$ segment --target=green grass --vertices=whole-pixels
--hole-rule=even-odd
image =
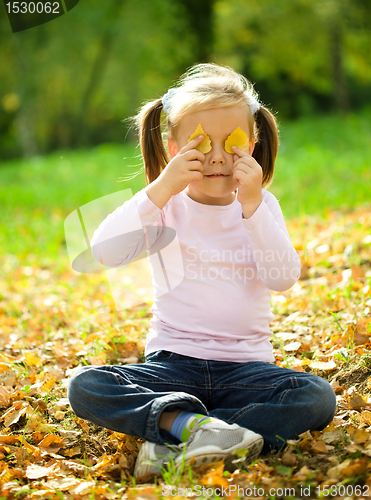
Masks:
[[[327,209],[354,208],[371,202],[371,108],[359,114],[312,117],[281,125],[279,152],[273,181],[269,189],[279,200],[286,219],[308,214],[318,214],[325,217]]]
[[[88,150],[70,151],[59,151],[47,156],[15,160],[0,163],[0,203],[2,216],[0,222],[0,248],[2,254],[11,253],[23,258],[30,254],[51,258],[65,249],[64,230],[64,220],[67,215],[82,205],[105,195],[131,187],[133,194],[145,186],[143,173],[127,182],[120,182],[120,178],[133,176],[142,166],[139,151],[133,144],[124,145],[104,144]],[[309,214],[316,214],[326,217],[326,209],[353,208],[370,203],[371,180],[371,108],[358,114],[311,117],[280,125],[280,147],[273,182],[269,189],[279,200],[286,219]]]
[[[117,191],[130,188],[135,193],[145,185],[144,175],[140,174],[129,181],[122,182],[124,178],[131,177],[139,171],[142,165],[138,150],[134,144],[125,145],[103,144],[89,150],[69,151],[59,151],[47,156],[8,161],[0,164],[0,202],[2,209],[2,216],[0,222],[0,248],[3,253],[11,253],[23,257],[30,253],[39,256],[54,255],[65,247],[64,230],[64,220],[67,215],[88,202]]]

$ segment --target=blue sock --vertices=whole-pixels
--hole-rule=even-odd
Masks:
[[[177,416],[174,421],[172,425],[170,433],[181,441],[185,443],[188,439],[191,432],[189,432],[197,422],[199,426],[205,423],[212,421],[212,419],[208,416],[185,411],[181,411]],[[188,426],[189,428],[188,430],[186,427],[191,418],[191,421]]]

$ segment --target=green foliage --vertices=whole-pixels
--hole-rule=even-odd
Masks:
[[[216,3],[215,10],[217,36],[215,51],[219,61],[233,66],[257,83],[256,87],[265,102],[272,105],[273,109],[291,117],[316,112],[321,109],[351,109],[353,103],[359,102],[361,96],[368,101],[367,94],[371,82],[370,53],[365,42],[369,37],[370,5],[364,2],[347,0],[263,0],[246,4],[245,0],[221,0]]]
[[[234,67],[254,82],[263,100],[282,116],[295,117],[335,109],[358,109],[370,102],[371,68],[370,33],[371,3],[361,0],[265,0],[254,2],[242,0],[204,0],[201,4],[195,0],[127,0],[120,2],[102,2],[92,0],[87,3],[81,2],[67,15],[14,36],[5,14],[0,19],[0,43],[2,48],[0,72],[0,156],[4,158],[47,153],[64,148],[73,148],[113,141],[122,143],[128,128],[120,121],[134,114],[143,101],[161,96],[186,68],[197,62],[213,61]]]

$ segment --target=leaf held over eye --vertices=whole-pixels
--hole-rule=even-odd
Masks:
[[[205,136],[204,137],[204,138],[200,144],[195,148],[204,154],[208,153],[211,149],[211,142],[209,137],[204,131],[202,128],[201,123],[200,123],[194,133],[189,137],[188,142],[189,142],[201,135]]]
[[[232,154],[234,153],[231,148],[234,146],[238,147],[238,148],[243,150],[247,150],[249,145],[249,140],[246,133],[239,128],[241,127],[239,127],[236,129],[230,134],[225,142],[225,149],[228,153]]]

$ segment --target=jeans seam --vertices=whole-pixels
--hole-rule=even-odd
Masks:
[[[250,390],[248,389],[255,390],[272,390],[276,388],[278,384],[266,385],[244,384],[233,383],[229,384],[219,384],[214,387],[214,390],[221,389],[237,389]]]
[[[207,360],[204,365],[205,378],[205,382],[204,389],[206,392],[206,396],[208,401],[208,405],[212,403],[212,383],[210,369],[209,363]]]
[[[138,382],[149,384],[148,383],[152,384],[156,384],[157,383],[163,385],[173,385],[177,384],[182,387],[199,388],[199,387],[206,388],[209,386],[205,385],[197,384],[193,384],[188,382],[173,380],[175,381],[170,381],[166,379],[162,379],[158,377],[157,376],[156,380],[152,380],[137,378],[129,379],[131,383],[135,383]]]
[[[115,375],[117,381],[120,385],[124,386],[127,384],[133,385],[131,384],[142,383],[146,384],[149,382],[152,384],[158,383],[162,385],[173,385],[177,384],[182,387],[198,388],[201,387],[206,388],[206,385],[203,386],[199,384],[193,384],[189,382],[180,381],[180,380],[169,381],[168,379],[164,379],[158,376],[154,379],[149,380],[148,378],[143,379],[139,377],[134,377],[127,373],[117,373],[115,369],[115,365],[104,365],[104,369]],[[126,384],[121,382],[120,378],[124,378],[126,380]]]
[[[242,408],[233,415],[230,419],[231,421],[235,421],[237,420],[248,413],[253,409],[258,406],[259,406],[264,403],[252,403]]]
[[[287,389],[281,393],[278,403],[279,404],[281,405],[284,401],[285,397],[292,391],[292,389],[295,389],[299,388],[299,385],[297,377],[290,377],[290,381],[292,386],[291,389],[288,389]]]

